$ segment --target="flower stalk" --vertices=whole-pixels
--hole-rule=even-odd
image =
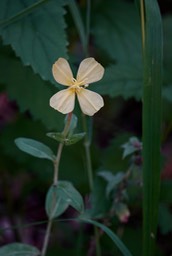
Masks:
[[[64,142],[61,142],[58,147],[57,154],[56,158],[54,162],[54,172],[53,185],[56,186],[57,186],[58,180],[59,166],[62,152],[64,144]],[[49,218],[47,225],[44,241],[41,253],[41,256],[45,256],[46,254],[48,245],[51,232],[52,225],[53,223],[53,219],[51,218]],[[62,133],[65,139],[68,134],[72,117],[72,112],[68,114],[66,123],[64,129]]]

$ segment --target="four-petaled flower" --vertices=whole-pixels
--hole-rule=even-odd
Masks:
[[[83,60],[80,64],[77,74],[76,79],[73,76],[71,69],[67,60],[63,58],[59,58],[53,65],[52,70],[54,78],[58,83],[70,87],[60,91],[51,97],[50,102],[50,106],[62,113],[65,114],[72,112],[74,108],[75,102],[75,96],[76,94],[82,111],[82,112],[87,115],[91,116],[95,114],[104,104],[103,98],[99,94],[86,89],[85,88],[91,83],[99,81],[103,76],[104,72],[104,68],[93,58],[87,58]]]

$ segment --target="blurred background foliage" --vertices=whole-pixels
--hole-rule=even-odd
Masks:
[[[34,158],[20,151],[13,142],[16,137],[26,137],[38,140],[48,145],[56,152],[57,148],[56,142],[46,136],[47,132],[62,131],[64,116],[49,107],[49,98],[62,87],[53,80],[51,69],[53,63],[60,57],[68,58],[73,70],[76,71],[79,63],[84,58],[83,47],[67,0],[42,0],[37,3],[33,0],[1,0],[0,5],[0,148],[0,200],[0,225],[2,229],[0,235],[0,244],[4,245],[13,241],[21,241],[41,247],[45,231],[45,223],[36,226],[37,222],[46,220],[44,205],[45,194],[52,181],[53,168],[48,161]],[[141,156],[134,152],[123,159],[124,150],[121,146],[129,141],[130,137],[137,136],[141,142],[142,133],[141,129],[142,93],[142,58],[140,24],[137,6],[133,1],[121,0],[94,0],[91,4],[91,19],[89,49],[89,55],[95,57],[105,68],[105,76],[100,82],[91,85],[92,89],[103,95],[106,105],[93,117],[93,129],[91,151],[95,182],[90,201],[90,194],[85,163],[83,141],[64,149],[60,165],[60,180],[70,180],[85,198],[85,203],[92,215],[97,217],[115,231],[124,241],[134,255],[140,255],[141,247],[141,228],[142,218],[141,199],[142,195],[141,178]],[[162,184],[157,251],[157,255],[171,255],[172,223],[172,213],[171,209],[172,195],[172,106],[172,6],[171,0],[159,0],[160,7],[163,19],[164,37],[164,78],[163,101],[162,142]],[[94,255],[94,249],[93,230],[91,226],[72,222],[63,222],[57,221],[54,226],[50,249],[47,255],[51,256],[57,253],[61,255]],[[124,200],[127,219],[123,221],[120,214],[114,213],[117,191],[112,189],[110,196],[107,196],[108,174],[114,175],[116,183],[116,175],[120,172],[127,174],[132,166],[132,174],[125,185],[122,179],[122,188],[117,187],[118,192],[126,192],[126,196],[120,194]],[[109,238],[101,234],[102,255],[118,255]],[[86,0],[81,0],[77,2],[84,24],[86,17]],[[78,104],[74,112],[78,118],[78,131],[82,132],[82,117]],[[77,214],[71,208],[61,217],[68,218]],[[34,223],[31,227],[24,227],[28,223]],[[107,173],[104,177],[100,175],[102,171]]]

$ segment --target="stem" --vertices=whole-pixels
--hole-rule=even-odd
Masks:
[[[86,20],[86,56],[88,56],[88,48],[89,44],[90,30],[90,18],[91,14],[90,16],[91,12],[91,0],[87,0],[87,5]]]
[[[53,185],[56,186],[57,186],[58,179],[59,165],[60,161],[63,148],[64,144],[65,143],[60,143],[58,147],[57,154],[56,158],[54,162],[54,178]]]
[[[77,27],[82,46],[83,46],[84,55],[87,57],[88,55],[89,38],[90,34],[90,24],[91,4],[91,0],[87,0],[87,4],[86,23],[86,30],[84,27],[78,7],[75,1],[76,0],[70,0],[69,3],[69,7],[75,23],[76,27]],[[86,120],[86,117],[83,113],[83,127],[86,134],[84,142],[85,153],[86,157],[86,163],[87,167],[88,179],[90,190],[91,192],[93,189],[93,178],[92,163],[91,159],[90,148],[91,140],[88,135]],[[99,236],[97,227],[95,227],[94,231],[95,235],[96,247],[96,254],[97,256],[101,256],[101,252],[99,240]]]
[[[84,55],[87,56],[87,51],[88,53],[87,48],[88,50],[87,43],[86,34],[84,26],[82,20],[78,7],[75,1],[76,0],[70,0],[68,4],[69,8],[71,13],[77,29],[78,31],[81,42],[83,49]]]
[[[89,135],[88,136],[88,131],[86,121],[86,117],[83,113],[83,129],[86,134],[84,141],[84,145],[86,158],[86,162],[88,178],[89,186],[91,192],[93,188],[93,177],[92,164],[90,151],[91,139]]]
[[[47,249],[49,241],[49,239],[51,231],[52,223],[52,219],[49,219],[47,226],[46,233],[45,235],[43,247],[41,252],[41,256],[45,256],[46,254]]]
[[[57,186],[58,180],[59,166],[62,152],[64,144],[64,142],[61,142],[58,147],[57,154],[56,158],[54,162],[54,172],[53,185],[56,186]],[[47,226],[46,232],[42,249],[41,256],[45,256],[46,254],[47,249],[49,241],[49,239],[53,222],[53,219],[51,218],[49,218]],[[68,114],[66,123],[64,129],[62,133],[64,135],[64,139],[65,139],[67,135],[69,130],[72,117],[72,112]]]
[[[62,152],[64,144],[64,142],[61,142],[58,147],[57,154],[56,158],[54,162],[54,183],[53,181],[54,186],[57,186],[58,178],[59,166]],[[68,114],[68,118],[67,119],[66,124],[62,133],[64,135],[64,139],[66,137],[69,129],[72,116],[72,112]]]

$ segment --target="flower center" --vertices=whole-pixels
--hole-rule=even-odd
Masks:
[[[88,87],[88,84],[85,83],[85,80],[84,80],[80,82],[76,81],[78,80],[74,78],[72,78],[72,83],[71,88],[75,90],[75,91],[79,91],[82,87],[86,88],[84,87]]]

